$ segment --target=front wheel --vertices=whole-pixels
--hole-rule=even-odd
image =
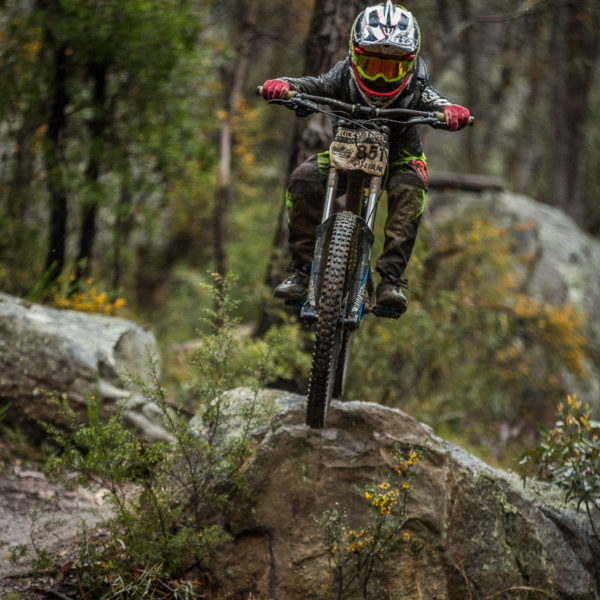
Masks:
[[[324,428],[328,408],[335,387],[337,392],[341,392],[340,378],[335,378],[343,345],[343,355],[345,359],[347,346],[344,342],[345,332],[340,319],[343,301],[352,281],[352,272],[349,272],[349,260],[357,227],[356,216],[348,211],[337,214],[330,236],[327,260],[324,272],[318,306],[319,319],[317,324],[308,393],[307,414],[306,424],[313,428]],[[346,360],[341,360],[341,369],[345,370]]]

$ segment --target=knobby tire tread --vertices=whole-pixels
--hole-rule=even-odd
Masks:
[[[353,276],[347,272],[349,257],[356,224],[356,215],[346,211],[338,214],[332,228],[327,259],[318,307],[319,319],[317,324],[309,385],[306,423],[312,428],[320,428],[324,427],[328,407],[334,385],[337,358],[336,347],[339,353],[343,332],[340,322],[340,309],[343,298],[346,278]]]
[[[354,330],[346,328],[343,333],[339,354],[338,356],[333,387],[332,398],[339,399],[343,397],[354,336]],[[352,239],[351,246],[347,261],[347,271],[346,282],[347,286],[345,293],[350,291],[348,286],[352,286],[354,276],[357,266],[360,243],[360,227],[355,226],[354,234]]]

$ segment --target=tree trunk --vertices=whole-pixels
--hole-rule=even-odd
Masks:
[[[219,160],[218,183],[213,212],[213,224],[215,267],[218,274],[223,278],[227,273],[227,258],[226,241],[227,237],[226,220],[227,209],[232,195],[232,174],[233,122],[238,113],[238,106],[247,77],[250,60],[253,55],[252,48],[255,41],[256,29],[256,22],[259,5],[259,0],[251,0],[250,5],[243,10],[244,17],[236,53],[235,67],[232,72],[222,72],[222,86],[228,93],[226,100],[226,114],[221,125],[219,143]]]
[[[555,36],[559,41],[551,50],[554,64],[560,64],[558,74],[554,69],[549,73],[556,83],[551,106],[551,126],[556,131],[549,194],[550,203],[561,208],[583,225],[591,205],[584,195],[587,164],[586,124],[588,117],[589,98],[599,49],[598,29],[600,25],[597,12],[590,8],[590,0],[581,0],[556,9]]]
[[[134,225],[134,221],[133,212],[131,207],[132,201],[132,196],[129,182],[126,177],[121,183],[121,189],[115,213],[115,219],[113,227],[113,246],[112,269],[112,278],[111,287],[115,293],[120,287],[122,283],[123,265],[123,248],[127,247],[129,237]]]
[[[67,89],[67,67],[66,44],[61,44],[54,50],[53,57],[54,72],[51,84],[51,97],[47,137],[44,150],[44,154],[50,213],[48,246],[41,289],[45,289],[58,278],[64,268],[65,256],[67,221],[67,196],[66,187],[63,176],[62,165],[61,135],[66,125],[66,110],[69,100]]]
[[[215,268],[217,273],[222,276],[226,276],[227,268],[226,245],[226,231],[225,218],[231,195],[231,164],[232,142],[231,122],[234,111],[230,109],[220,129],[219,148],[219,175],[213,214],[213,226],[214,246]]]
[[[79,248],[76,265],[75,288],[82,278],[89,276],[93,249],[96,233],[96,218],[99,205],[100,187],[99,183],[104,143],[104,137],[107,123],[106,104],[107,67],[100,64],[90,65],[90,72],[93,84],[93,114],[88,127],[90,135],[90,148],[85,177],[89,193],[83,200],[81,208],[81,218]]]
[[[431,73],[437,78],[451,64],[452,58],[455,54],[454,49],[456,45],[456,41],[452,36],[452,31],[453,21],[450,16],[455,12],[449,9],[447,0],[436,0],[436,28],[430,32],[434,35],[428,36],[427,47],[427,63]]]
[[[3,202],[2,211],[10,225],[16,225],[0,244],[1,250],[8,250],[11,257],[18,255],[32,234],[29,228],[20,226],[26,223],[32,208],[31,204],[31,183],[34,179],[34,156],[33,146],[35,138],[35,131],[39,115],[30,109],[25,114],[22,124],[16,132],[13,158],[14,164],[6,192],[6,198]],[[19,293],[24,294],[28,290],[22,289]],[[18,283],[19,288],[22,283]]]
[[[547,50],[539,34],[543,28],[541,19],[536,19],[531,21],[525,33],[531,41],[528,48],[526,73],[528,81],[528,93],[524,104],[526,108],[517,129],[516,143],[507,155],[506,164],[508,179],[512,184],[512,189],[518,193],[525,193],[531,188],[534,175],[539,166],[541,152],[535,146],[534,141],[539,135],[542,123],[543,101],[546,96],[543,90],[548,64],[546,57]]]
[[[468,27],[464,33],[461,44],[464,67],[464,74],[466,93],[466,104],[474,114],[479,114],[478,67],[478,60],[477,56],[478,50],[477,33],[474,27]],[[475,133],[468,129],[463,133],[466,141],[467,159],[471,170],[477,172],[479,169],[479,158],[475,143]],[[460,8],[462,18],[465,23],[469,23],[471,21],[473,14],[470,0],[462,0]]]

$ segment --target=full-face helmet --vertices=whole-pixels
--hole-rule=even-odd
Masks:
[[[357,16],[352,27],[350,43],[350,52],[353,76],[362,94],[371,104],[388,104],[399,94],[410,79],[420,47],[420,32],[417,22],[411,12],[389,0],[387,2],[368,7]]]

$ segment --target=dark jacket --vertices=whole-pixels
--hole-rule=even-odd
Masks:
[[[329,72],[316,76],[308,76],[297,78],[280,77],[290,84],[291,89],[309,94],[333,98],[346,102],[356,104],[366,104],[352,76],[350,60],[349,56],[338,62]],[[400,94],[387,108],[406,108],[429,111],[438,111],[451,102],[431,85],[431,78],[423,59],[418,56],[412,78]],[[391,126],[390,147],[391,162],[400,157],[403,153],[408,152],[417,156],[423,152],[420,136],[417,127]]]

